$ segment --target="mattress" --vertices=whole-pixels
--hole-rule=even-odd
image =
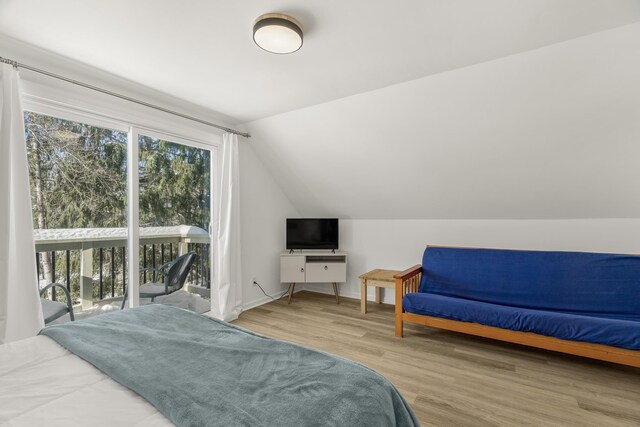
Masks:
[[[119,384],[90,364],[68,351],[47,336],[38,336],[0,346],[0,427],[68,426],[134,426],[138,427],[155,426],[169,426],[174,425],[139,395]]]
[[[366,366],[332,355],[291,343],[271,339],[234,325],[178,308],[158,304],[112,312],[80,321],[46,327],[37,337],[0,346],[0,426],[161,426],[174,424],[192,427],[208,425],[235,426],[334,425],[379,427],[420,425],[414,413],[393,384]]]

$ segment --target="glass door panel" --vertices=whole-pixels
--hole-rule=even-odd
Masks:
[[[210,226],[211,222],[211,151],[153,136],[140,134],[138,138],[139,215],[140,237],[139,249],[140,263],[140,305],[152,302],[169,304],[200,312],[210,311],[211,262]]]
[[[35,253],[40,289],[55,281],[65,287],[70,294],[76,313],[82,310],[88,315],[102,305],[117,307],[127,280],[126,228],[127,224],[127,132],[63,119],[27,111],[24,116],[36,245]],[[64,288],[55,287],[47,291],[47,298],[65,301]],[[67,315],[59,321],[69,320]]]

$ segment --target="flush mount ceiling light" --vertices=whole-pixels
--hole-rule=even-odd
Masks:
[[[283,54],[293,53],[301,48],[303,43],[303,33],[301,24],[296,20],[290,16],[278,13],[270,13],[260,16],[256,21],[253,28],[253,38],[255,43],[264,50],[272,53]]]

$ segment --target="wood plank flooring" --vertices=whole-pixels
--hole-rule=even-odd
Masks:
[[[259,333],[332,353],[363,363],[386,377],[396,386],[411,405],[423,426],[640,426],[640,369],[626,367],[444,331],[405,324],[405,338],[395,338],[393,306],[369,304],[366,316],[360,313],[358,300],[342,298],[338,306],[333,296],[303,291],[295,294],[290,306],[283,299],[244,312],[235,323]]]

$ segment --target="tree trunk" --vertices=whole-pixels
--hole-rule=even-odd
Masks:
[[[35,182],[35,200],[37,215],[38,229],[47,229],[46,212],[46,208],[41,167],[41,146],[38,138],[34,138],[34,144],[33,148],[35,156],[34,168]],[[53,282],[53,273],[51,260],[46,252],[41,258],[43,265],[45,278],[48,284]]]

